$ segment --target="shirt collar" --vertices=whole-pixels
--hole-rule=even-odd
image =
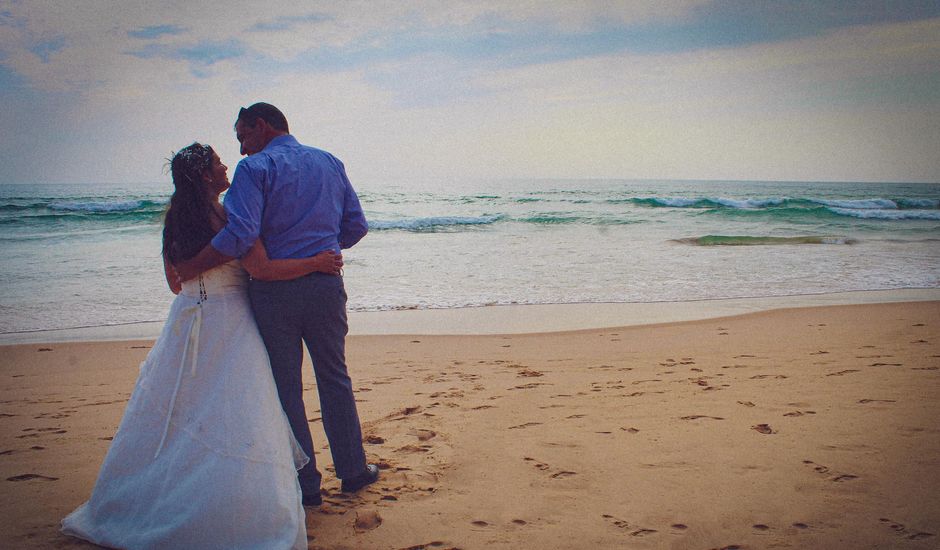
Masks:
[[[298,144],[297,140],[293,135],[289,134],[285,134],[274,138],[265,146],[264,150],[273,147],[280,145],[294,145]]]

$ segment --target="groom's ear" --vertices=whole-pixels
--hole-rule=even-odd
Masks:
[[[262,133],[266,133],[271,127],[265,119],[258,117],[255,121],[255,128]]]

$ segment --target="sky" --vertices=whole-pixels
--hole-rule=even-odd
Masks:
[[[940,182],[940,1],[757,0],[555,1],[282,1],[0,0],[0,183],[164,182],[166,157],[195,140],[211,144],[232,170],[240,158],[232,127],[239,108],[261,100],[281,107],[299,141],[331,152],[344,161],[351,180],[371,186],[420,180],[442,186],[466,179],[569,178]]]

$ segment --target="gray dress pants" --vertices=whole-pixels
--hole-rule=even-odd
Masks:
[[[337,477],[347,479],[362,474],[366,467],[360,424],[351,381],[345,362],[345,338],[347,333],[346,296],[342,277],[317,272],[291,281],[249,281],[249,296],[259,330],[268,352],[280,400],[296,438],[311,460],[298,474],[303,495],[319,494],[321,475],[317,468],[308,420],[303,400],[302,367],[303,353],[302,342],[306,344],[311,357],[318,391],[323,425],[329,443]]]

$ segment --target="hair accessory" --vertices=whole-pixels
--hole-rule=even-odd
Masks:
[[[184,163],[185,167],[191,170],[199,171],[210,166],[212,162],[212,150],[209,146],[198,143],[195,143],[182,149],[174,155],[174,161],[177,159]]]

